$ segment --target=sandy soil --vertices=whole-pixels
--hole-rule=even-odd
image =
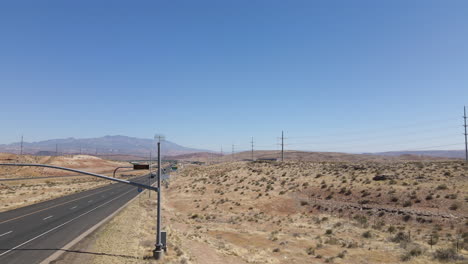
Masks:
[[[437,162],[355,163],[333,162],[292,162],[278,163],[244,162],[228,163],[209,166],[188,166],[177,174],[172,176],[168,189],[164,189],[164,225],[169,235],[169,253],[161,263],[383,263],[440,263],[433,256],[441,256],[442,250],[450,255],[448,263],[467,263],[468,234],[467,205],[468,194],[466,169],[461,162],[454,161]],[[154,241],[154,201],[147,201],[144,194],[87,240],[87,251],[100,254],[87,255],[87,263],[157,263],[150,259]],[[386,175],[386,180],[373,180],[378,175]],[[73,254],[76,261],[82,261],[80,254]],[[458,252],[454,248],[458,240]]]

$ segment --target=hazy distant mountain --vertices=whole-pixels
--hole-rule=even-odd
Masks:
[[[23,142],[23,152],[30,154],[55,154],[57,148],[59,154],[75,154],[79,153],[88,154],[110,154],[133,155],[144,157],[148,156],[150,152],[156,154],[156,142],[152,139],[144,139],[117,135],[115,136],[107,136],[96,138],[77,139],[75,138],[57,139],[35,142]],[[169,141],[163,141],[161,146],[163,155],[176,155],[200,152],[206,150],[187,148]],[[0,145],[0,152],[18,153],[20,149],[20,142]]]
[[[428,150],[426,151],[392,151],[388,152],[372,153],[374,155],[394,156],[407,155],[416,155],[429,156],[435,157],[456,158],[464,158],[465,156],[465,151],[463,150]]]

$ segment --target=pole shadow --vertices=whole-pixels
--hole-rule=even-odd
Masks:
[[[95,252],[85,251],[75,250],[71,250],[56,248],[52,248],[38,249],[40,248],[32,249],[26,248],[23,248],[19,249],[14,249],[11,251],[61,251],[69,253],[86,254],[92,255],[105,256],[118,257],[128,259],[139,259],[139,257],[132,256],[128,255],[114,254],[102,252]],[[6,248],[2,248],[1,247],[0,252],[4,251],[8,251],[12,249]]]

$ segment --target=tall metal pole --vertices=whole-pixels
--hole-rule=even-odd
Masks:
[[[159,189],[161,185],[161,155],[160,151],[161,137],[159,137],[158,144],[157,143],[158,153],[158,163],[157,184],[158,188],[157,197],[157,229],[156,246],[155,250],[153,252],[155,259],[159,259],[162,257],[162,253],[163,247],[161,240],[161,189]]]
[[[58,156],[58,144],[56,144],[56,156]]]
[[[254,161],[254,141],[252,136],[251,143],[251,149],[252,147],[251,152],[251,160]]]
[[[234,144],[232,144],[232,161],[235,161],[234,152]]]
[[[467,121],[466,110],[466,106],[464,106],[464,117],[463,115],[464,121],[464,128],[465,144],[465,160],[468,165],[468,149],[467,132],[467,126],[466,119]]]
[[[282,130],[281,143],[281,161],[284,161],[284,133]]]

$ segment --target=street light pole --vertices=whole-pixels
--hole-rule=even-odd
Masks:
[[[158,164],[157,183],[157,187],[159,191],[157,193],[157,227],[156,244],[153,253],[154,258],[158,260],[162,258],[163,254],[164,246],[162,243],[161,238],[161,188],[160,190],[161,182],[161,154],[160,150],[161,140],[161,136],[160,138],[159,136],[157,145],[158,155]]]

